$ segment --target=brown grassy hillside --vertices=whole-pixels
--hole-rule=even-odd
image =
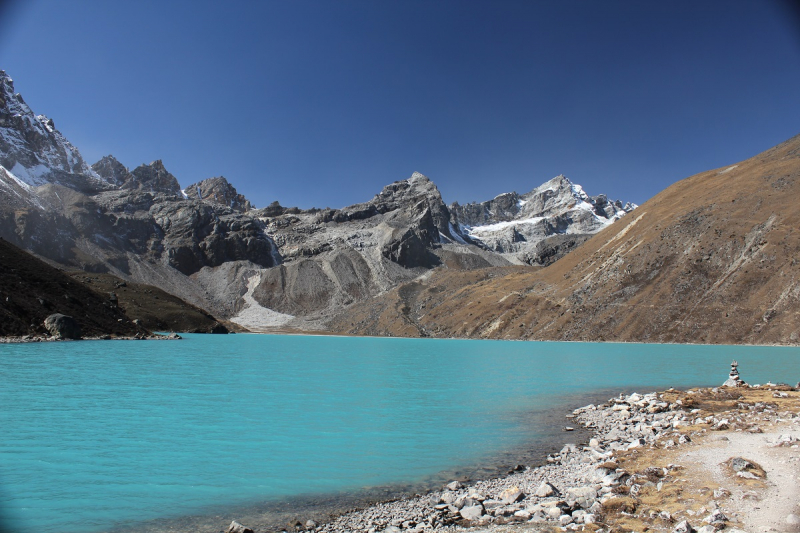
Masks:
[[[800,327],[800,135],[737,165],[701,173],[676,183],[551,266],[541,269],[490,269],[473,272],[439,271],[428,279],[406,284],[384,295],[351,308],[332,322],[332,331],[357,334],[416,336],[420,335],[488,338],[720,343],[799,343]]]

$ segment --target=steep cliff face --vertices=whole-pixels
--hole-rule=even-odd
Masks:
[[[467,240],[485,248],[503,254],[512,262],[543,265],[550,264],[587,240],[592,235],[634,209],[635,205],[609,201],[605,195],[590,197],[583,190],[581,186],[560,175],[521,196],[515,192],[502,194],[489,201],[464,205],[454,204],[450,205],[451,223]]]
[[[159,193],[177,196],[181,194],[181,189],[177,179],[170,173],[165,168],[161,160],[157,160],[147,165],[143,164],[134,169],[131,173],[134,179],[122,186],[126,188],[136,189],[144,192]]]
[[[800,135],[774,148],[736,165],[705,172],[676,183],[554,264],[538,270],[516,268],[466,273],[439,271],[426,280],[402,286],[343,313],[330,327],[335,331],[374,335],[415,335],[554,340],[731,343],[800,343],[800,220],[795,199],[800,197]]]
[[[161,261],[185,275],[190,275],[205,267],[216,267],[228,261],[247,260],[267,268],[276,264],[274,243],[263,231],[263,225],[253,218],[225,207],[200,201],[193,201],[157,193],[129,190],[108,192],[94,196],[91,201],[97,208],[96,226],[82,227],[81,234],[96,232],[107,240],[116,240],[117,248],[156,262]],[[67,210],[76,222],[90,211],[76,207]]]

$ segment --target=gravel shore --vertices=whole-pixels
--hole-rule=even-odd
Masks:
[[[521,469],[504,477],[465,485],[458,482],[421,496],[383,503],[342,515],[325,524],[299,520],[286,530],[306,530],[321,533],[365,532],[413,533],[483,529],[494,531],[550,530],[573,531],[667,531],[680,533],[726,531],[800,531],[800,509],[797,498],[800,479],[800,393],[790,385],[724,387],[620,396],[600,405],[583,406],[566,416],[565,441],[569,435],[569,426],[583,425],[595,432],[590,442],[566,444],[558,453],[550,454],[545,465]],[[751,518],[766,506],[765,501],[785,503],[769,505],[771,511],[754,522]],[[235,522],[229,528],[230,533],[243,533],[247,528]]]
[[[166,335],[154,334],[147,335],[143,334],[139,334],[132,336],[113,336],[109,335],[97,336],[87,336],[80,339],[66,339],[53,336],[37,335],[13,336],[4,336],[0,337],[0,344],[14,344],[27,343],[50,342],[62,342],[66,341],[73,342],[76,340],[178,340],[182,338],[174,332]]]

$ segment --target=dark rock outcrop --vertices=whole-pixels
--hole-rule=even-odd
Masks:
[[[81,338],[81,329],[76,320],[72,317],[58,313],[54,313],[46,318],[43,323],[44,326],[52,336],[62,339],[69,339],[76,340]]]
[[[263,229],[263,225],[259,220],[244,214],[234,212],[228,208],[203,202],[175,201],[171,202],[154,202],[147,212],[156,225],[150,236],[151,240],[163,233],[163,237],[160,242],[169,265],[188,276],[205,266],[214,267],[229,261],[247,260],[263,267],[271,267],[278,264],[275,248]]]
[[[593,234],[553,234],[535,243],[532,249],[527,250],[520,254],[520,258],[526,263],[531,265],[548,266],[567,254],[591,238]]]

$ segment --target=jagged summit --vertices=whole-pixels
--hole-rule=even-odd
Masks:
[[[108,155],[92,165],[92,169],[102,178],[111,183],[119,187],[124,187],[125,184],[135,179],[127,167],[123,165],[112,155]]]
[[[189,199],[197,199],[215,203],[229,207],[235,211],[244,212],[254,208],[249,200],[248,200],[233,187],[224,176],[219,176],[206,179],[191,185],[182,190],[182,194]]]
[[[161,160],[154,161],[149,164],[143,164],[131,171],[123,165],[112,155],[108,155],[92,165],[92,169],[106,181],[122,189],[140,190],[144,192],[159,193],[174,195],[181,195],[180,185],[175,177],[167,171]]]
[[[176,177],[169,173],[166,169],[161,160],[156,160],[147,165],[143,164],[134,169],[132,173],[134,180],[128,188],[134,188],[144,191],[157,193],[160,192],[173,195],[181,195],[181,189]]]
[[[431,182],[431,180],[425,175],[416,171],[415,170],[407,181],[412,182]]]
[[[607,221],[615,220],[634,208],[635,204],[627,203],[628,209],[619,201],[610,202],[604,194],[589,196],[579,184],[575,184],[564,175],[559,175],[519,197],[522,204],[520,211],[523,215],[545,216],[562,212],[569,209],[582,209],[593,212],[598,218]]]
[[[39,122],[51,133],[55,132],[55,125],[53,120],[45,115],[37,115],[36,117]]]

